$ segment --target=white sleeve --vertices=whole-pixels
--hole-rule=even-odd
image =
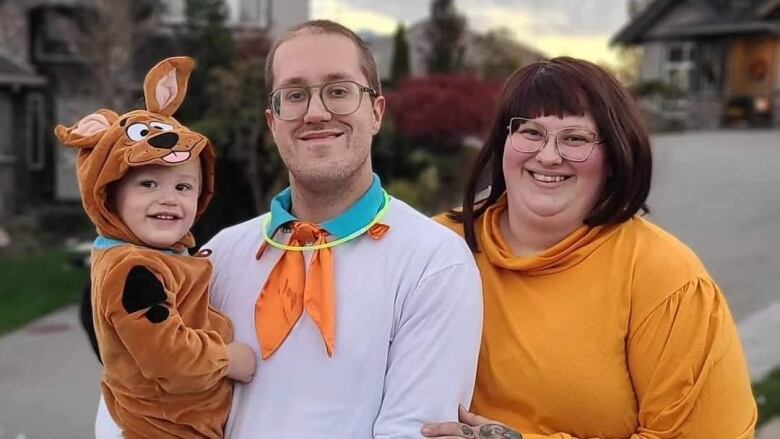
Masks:
[[[218,310],[222,310],[224,305],[224,295],[220,293],[220,284],[221,272],[220,265],[222,253],[220,243],[224,241],[223,237],[224,233],[223,232],[219,232],[201,247],[201,249],[208,249],[212,251],[209,259],[212,265],[212,272],[210,281],[209,298],[211,305],[215,307]]]
[[[428,275],[421,281],[403,303],[400,320],[390,345],[382,405],[374,427],[374,437],[384,439],[421,438],[420,429],[424,423],[451,421],[458,418],[458,404],[469,407],[472,396],[481,337],[483,312],[480,276],[470,254],[467,262],[457,264]]]
[[[95,423],[95,439],[121,439],[123,436],[121,430],[109,413],[101,392]]]

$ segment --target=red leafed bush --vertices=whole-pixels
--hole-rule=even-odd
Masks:
[[[409,78],[401,82],[396,89],[387,93],[388,111],[400,135],[406,137],[411,141],[424,143],[435,149],[451,149],[459,147],[464,137],[472,135],[483,137],[488,130],[495,114],[497,98],[501,90],[501,84],[496,82],[486,82],[470,75],[438,75],[434,76]]]

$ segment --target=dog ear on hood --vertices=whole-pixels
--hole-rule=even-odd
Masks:
[[[71,127],[67,128],[61,125],[57,125],[55,129],[55,134],[60,141],[67,146],[87,149],[95,147],[105,133],[119,118],[115,112],[106,109],[102,109],[84,117]]]
[[[179,108],[186,94],[189,76],[195,65],[194,59],[187,57],[171,57],[160,62],[149,71],[144,82],[144,92],[147,110],[154,113],[170,116]]]

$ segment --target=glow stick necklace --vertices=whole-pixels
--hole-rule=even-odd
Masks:
[[[299,246],[292,246],[279,243],[273,240],[268,233],[268,227],[271,221],[271,214],[268,215],[262,227],[263,237],[268,244],[279,249],[289,251],[313,251],[333,247],[345,243],[354,239],[366,232],[383,218],[389,209],[391,198],[389,194],[383,190],[384,205],[377,213],[373,219],[367,225],[344,237],[327,243],[315,245]]]

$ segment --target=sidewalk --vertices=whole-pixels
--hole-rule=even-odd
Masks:
[[[752,314],[738,323],[740,334],[750,370],[751,381],[760,380],[775,367],[780,365],[780,349],[777,337],[780,332],[780,300]]]
[[[77,308],[72,306],[41,319],[22,329],[0,338],[0,439],[82,439],[94,437],[93,426],[99,394],[100,365],[92,351],[78,322]]]
[[[780,418],[776,418],[772,420],[772,421],[765,425],[763,427],[756,435],[756,439],[780,439]]]

